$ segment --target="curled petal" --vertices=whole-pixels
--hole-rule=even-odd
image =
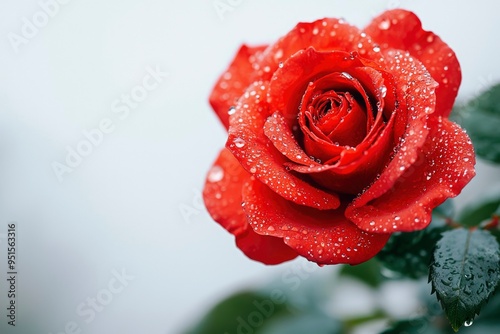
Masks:
[[[346,211],[346,216],[364,230],[375,233],[384,233],[400,231],[408,232],[425,228],[430,223],[432,210],[448,198],[457,196],[475,174],[474,168],[475,158],[472,144],[466,133],[456,124],[442,117],[431,117],[429,124],[431,131],[424,145],[420,151],[419,159],[409,168],[385,194],[367,204],[358,199],[349,205]]]
[[[251,47],[244,45],[241,46],[232,62],[227,70],[221,75],[213,89],[209,99],[211,105],[214,110],[223,124],[227,129],[229,125],[229,116],[228,112],[231,107],[234,106],[249,84],[253,81],[254,73],[253,64],[256,60],[256,56],[266,48],[265,46]]]
[[[342,50],[359,53],[361,56],[375,59],[379,56],[376,46],[369,35],[360,31],[360,29],[352,25],[341,19],[331,18],[325,18],[311,22],[302,22],[296,25],[289,33],[267,48],[260,59],[259,64],[259,74],[262,80],[270,80],[274,72],[278,69],[280,64],[296,53],[311,47],[318,51],[323,51]]]
[[[235,112],[231,117],[230,122],[229,135],[226,146],[234,155],[245,169],[286,199],[302,205],[320,208],[325,210],[337,208],[340,203],[337,195],[328,193],[301,179],[289,172],[284,164],[289,160],[274,147],[264,133],[264,125],[269,113],[268,103],[262,98],[267,93],[267,83],[253,83],[237,104]]]
[[[435,103],[434,82],[423,65],[409,55],[396,50],[388,50],[385,54],[385,59],[388,71],[394,75],[398,89],[404,91],[398,94],[406,97],[402,102],[406,107],[407,113],[400,112],[396,116],[394,128],[395,132],[404,131],[402,135],[395,138],[400,141],[392,158],[380,175],[356,200],[360,206],[365,204],[379,197],[389,190],[399,178],[417,159],[419,150],[425,142],[429,131],[427,124],[427,119],[433,112]]]
[[[294,258],[298,255],[287,246],[283,242],[280,238],[275,238],[256,234],[249,225],[241,206],[242,200],[242,190],[243,184],[249,180],[250,176],[227,149],[223,149],[208,174],[203,192],[203,196],[206,208],[214,220],[218,222],[222,227],[235,236],[237,245],[248,257],[260,262],[268,264],[277,264]]]
[[[276,194],[259,181],[254,179],[247,183],[243,190],[244,210],[254,231],[259,234],[283,238],[285,244],[292,248],[300,255],[319,264],[336,264],[341,263],[356,264],[366,261],[378,253],[388,240],[390,234],[372,234],[361,230],[342,215],[344,210],[336,210],[322,211],[298,205],[284,199]]]
[[[413,13],[405,10],[395,9],[383,13],[372,21],[364,30],[367,34],[371,36],[375,42],[380,44],[383,49],[390,48],[410,51],[411,55],[419,59],[427,69],[433,78],[439,85],[436,89],[436,114],[447,117],[451,111],[454,102],[461,82],[461,72],[459,63],[453,50],[438,36],[432,32],[423,30],[420,19]]]

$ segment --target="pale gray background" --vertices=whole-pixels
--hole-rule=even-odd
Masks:
[[[21,34],[22,17],[30,18],[40,10],[37,0],[1,0],[0,11],[0,303],[0,332],[5,333],[58,333],[71,321],[77,322],[83,333],[174,333],[195,321],[210,305],[238,288],[248,286],[284,270],[298,261],[275,267],[267,267],[247,259],[235,248],[233,238],[212,221],[201,206],[199,197],[205,174],[225,140],[225,132],[208,105],[207,98],[212,86],[241,43],[261,44],[274,41],[300,21],[308,21],[327,16],[343,17],[353,24],[364,26],[378,12],[398,6],[413,10],[420,16],[426,29],[435,31],[454,48],[462,65],[463,77],[460,98],[467,99],[500,79],[498,60],[499,5],[493,1],[342,1],[322,0],[310,1],[220,0],[235,5],[220,18],[212,0],[181,1],[135,0],[73,0],[61,6],[59,11],[38,34],[14,52],[7,37],[9,33]],[[14,330],[5,325],[5,230],[10,221],[18,222],[18,327]],[[50,167],[53,161],[64,162],[67,144],[74,148],[83,138],[82,130],[96,128],[103,118],[111,118],[116,126],[82,163],[60,183]],[[160,66],[170,76],[122,121],[111,110],[112,102],[142,82],[148,67]],[[107,287],[115,268],[136,277],[88,324],[74,311],[78,305]],[[493,168],[481,164],[478,176],[461,198],[462,203],[499,179]],[[192,214],[182,216],[182,209]]]

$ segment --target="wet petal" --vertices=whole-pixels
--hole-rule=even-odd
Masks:
[[[266,237],[256,234],[249,225],[241,206],[242,200],[242,190],[243,184],[249,180],[250,176],[241,166],[231,153],[227,149],[223,149],[208,173],[203,193],[205,205],[212,218],[216,221],[229,232],[235,236],[237,246],[250,258],[268,264],[273,264],[280,263],[294,258],[298,255],[284,244],[281,238]]]
[[[251,180],[243,189],[243,198],[245,202],[244,210],[252,227],[256,233],[266,235],[283,238],[284,242],[302,256],[319,264],[336,264],[341,263],[356,264],[366,261],[378,253],[388,240],[390,234],[371,234],[363,231],[344,217],[343,210],[336,210],[322,211],[294,204],[277,195],[267,187],[257,180]]]
[[[337,208],[340,202],[337,195],[329,193],[319,189],[289,172],[284,164],[289,160],[273,146],[271,142],[264,133],[264,125],[269,113],[269,107],[266,101],[256,96],[264,96],[267,92],[267,83],[256,83],[250,86],[238,103],[234,113],[230,119],[229,135],[226,146],[234,155],[246,170],[257,177],[260,181],[266,184],[277,193],[285,198],[298,204],[319,208],[324,210]]]
[[[306,49],[311,47],[318,51],[327,51],[338,50],[358,53],[364,57],[377,58],[377,51],[371,37],[364,33],[358,28],[341,19],[331,18],[325,18],[312,22],[302,22],[298,24],[286,35],[270,46],[264,51],[259,64],[260,72],[263,80],[269,80],[274,72],[278,69],[280,64],[299,51]],[[269,69],[267,72],[261,69]]]
[[[301,164],[310,166],[311,165],[320,165],[314,160],[308,156],[298,144],[291,130],[287,127],[286,122],[280,112],[276,112],[270,117],[268,117],[264,126],[264,130],[265,134],[273,144],[275,148],[279,150],[282,154],[292,161]]]
[[[413,13],[405,10],[395,9],[383,13],[372,21],[364,30],[377,43],[384,49],[391,48],[409,51],[412,55],[421,61],[430,73],[434,80],[440,84],[436,91],[437,100],[436,103],[436,115],[448,116],[451,111],[454,102],[461,82],[461,73],[460,66],[455,54],[451,48],[436,35],[432,32],[423,30],[420,19]]]
[[[207,175],[203,195],[205,205],[212,218],[220,224],[231,233],[237,236],[247,229],[247,225],[245,217],[241,208],[242,199],[241,194],[243,184],[250,178],[250,174],[243,169],[240,164],[227,149],[223,149],[214,163]]]
[[[391,188],[398,179],[417,159],[418,152],[425,142],[428,133],[427,120],[434,110],[435,96],[434,90],[435,84],[424,66],[410,55],[397,50],[389,50],[385,53],[386,69],[393,74],[396,81],[396,86],[400,91],[398,95],[405,96],[405,100],[400,102],[405,105],[407,112],[398,113],[394,124],[395,133],[404,130],[404,134],[395,136],[395,140],[399,141],[392,159],[378,178],[356,199],[360,206],[365,204],[379,197]]]
[[[297,257],[298,253],[284,243],[282,238],[278,238],[270,236],[261,235],[254,232],[252,228],[248,228],[245,232],[239,235],[236,240],[237,246],[250,258],[268,265],[279,264],[283,262],[291,260]]]
[[[211,105],[225,127],[228,128],[229,124],[229,109],[236,104],[236,102],[243,93],[249,84],[253,81],[255,76],[253,66],[257,58],[257,55],[265,49],[265,46],[254,47],[250,47],[243,45],[238,51],[235,57],[227,70],[221,75],[213,89],[209,99]]]
[[[412,231],[425,228],[430,222],[432,210],[448,198],[457,196],[475,174],[474,168],[475,158],[472,143],[464,131],[456,124],[442,117],[431,117],[429,124],[431,130],[417,160],[397,181],[390,190],[383,195],[367,204],[359,200],[355,200],[346,210],[346,216],[364,230],[371,232],[381,232]]]

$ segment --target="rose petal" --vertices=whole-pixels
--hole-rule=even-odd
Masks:
[[[276,149],[265,135],[263,130],[265,121],[269,115],[269,106],[262,96],[266,96],[267,90],[267,83],[257,82],[250,86],[238,103],[234,113],[230,119],[229,135],[226,146],[234,155],[246,170],[257,177],[260,181],[266,184],[277,193],[285,198],[298,204],[314,207],[326,210],[337,208],[340,203],[337,195],[328,193],[315,187],[287,171],[284,162],[290,161]]]
[[[454,102],[461,82],[461,73],[460,66],[455,54],[451,48],[436,35],[432,32],[423,30],[420,20],[414,13],[399,9],[395,9],[383,13],[372,21],[364,30],[369,35],[383,48],[391,48],[409,51],[413,56],[417,58],[423,63],[434,79],[440,84],[436,91],[436,115],[448,116],[451,111]]]
[[[279,64],[283,62],[299,51],[306,49],[311,47],[318,51],[327,51],[338,50],[358,53],[364,57],[376,59],[378,55],[374,44],[370,36],[363,32],[358,28],[341,19],[331,18],[325,18],[312,22],[302,22],[296,25],[289,33],[267,48],[264,52],[259,62],[260,68],[259,74],[262,80],[270,80],[274,72],[279,68]],[[268,69],[267,73],[261,69]]]
[[[349,76],[349,70],[356,67],[360,67],[364,66],[360,59],[345,52],[340,51],[330,52],[319,52],[312,48],[307,48],[306,50],[300,51],[295,54],[286,61],[281,68],[276,71],[270,82],[268,97],[271,110],[276,111],[281,111],[291,128],[296,121],[297,115],[297,111],[304,93],[307,89],[309,82],[313,82],[317,79],[334,72],[345,73]]]
[[[244,210],[253,229],[260,234],[283,238],[284,242],[302,256],[319,264],[336,264],[340,263],[357,264],[368,260],[378,253],[385,244],[390,236],[389,234],[372,234],[362,231],[344,217],[343,210],[322,211],[294,204],[277,195],[258,180],[252,180],[243,188],[243,198],[245,202]]]
[[[249,84],[253,82],[254,74],[253,64],[256,60],[256,56],[266,48],[266,46],[250,47],[244,45],[241,46],[232,62],[227,70],[221,75],[213,89],[209,99],[211,105],[223,124],[227,129],[229,125],[229,116],[228,112],[231,106],[235,105],[237,100],[243,93]]]
[[[208,174],[203,192],[203,196],[206,208],[214,220],[218,222],[222,227],[235,236],[237,246],[250,258],[268,264],[274,264],[283,262],[294,258],[298,255],[283,243],[282,239],[259,235],[254,232],[250,227],[241,206],[242,200],[242,185],[249,180],[250,176],[241,166],[231,153],[227,149],[223,149]]]
[[[282,154],[292,161],[300,164],[309,166],[312,165],[320,165],[320,164],[308,156],[298,144],[294,137],[294,136],[290,129],[286,126],[286,122],[282,115],[278,112],[276,112],[270,117],[268,117],[264,126],[264,130],[265,134],[273,144],[275,148],[279,150]]]
[[[389,159],[391,151],[390,149],[392,129],[395,117],[394,116],[380,133],[375,142],[368,146],[363,145],[359,150],[355,149],[345,149],[340,155],[340,159],[334,165],[310,166],[302,166],[286,163],[287,167],[297,172],[309,174],[317,183],[331,190],[341,193],[357,195],[368,184],[373,181],[378,173],[380,173],[383,167],[383,163]]]
[[[428,115],[433,112],[435,103],[434,82],[425,68],[419,61],[398,50],[389,50],[384,53],[387,71],[394,74],[395,86],[399,90],[398,95],[404,95],[406,100],[399,102],[405,106],[406,113],[401,112],[396,115],[395,132],[402,130],[406,132],[395,139],[400,141],[394,156],[378,178],[372,185],[357,198],[357,202],[361,206],[379,197],[392,187],[401,175],[416,161],[419,150],[425,142],[428,132],[427,121]]]
[[[457,196],[475,174],[474,168],[475,158],[472,144],[466,133],[456,124],[442,117],[431,117],[429,124],[431,131],[420,153],[420,159],[400,177],[391,189],[382,196],[366,204],[358,199],[349,205],[346,211],[346,216],[358,225],[361,229],[371,232],[381,232],[412,231],[425,228],[430,222],[432,210],[448,198]]]
[[[249,258],[263,263],[269,265],[279,264],[293,259],[297,257],[298,253],[284,243],[283,239],[270,236],[261,235],[254,232],[252,228],[248,228],[245,232],[238,236],[236,243],[239,249],[243,251]]]
[[[250,174],[244,170],[240,164],[231,153],[227,149],[223,149],[214,163],[207,175],[203,195],[206,208],[214,220],[215,220],[231,233],[237,236],[244,232],[247,228],[246,220],[241,207],[242,200],[241,193],[243,184],[250,178]]]

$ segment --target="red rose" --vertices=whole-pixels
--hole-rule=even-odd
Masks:
[[[360,263],[369,259],[379,252],[393,232],[421,230],[429,224],[432,210],[447,198],[456,196],[474,175],[475,158],[470,140],[461,128],[447,119],[453,105],[461,79],[460,67],[454,52],[434,33],[423,30],[417,15],[403,10],[391,10],[374,19],[363,31],[339,19],[324,19],[309,23],[301,23],[274,44],[260,47],[241,47],[229,68],[219,79],[210,98],[211,105],[228,130],[228,141],[208,175],[204,191],[205,204],[213,219],[235,236],[237,246],[250,258],[268,264],[281,263],[300,255],[319,264]]]

